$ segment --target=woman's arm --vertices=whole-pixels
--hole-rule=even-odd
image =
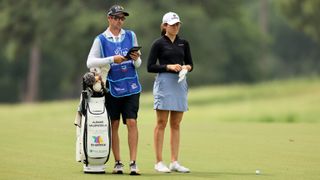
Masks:
[[[156,40],[152,45],[150,51],[148,59],[147,67],[147,71],[153,73],[166,72],[167,70],[167,69],[166,65],[163,65],[157,64],[157,62],[159,55],[159,45]]]
[[[193,70],[193,61],[192,59],[190,47],[188,41],[186,41],[185,44],[185,50],[184,54],[185,52],[184,63],[186,64],[183,66],[187,68],[189,72]]]

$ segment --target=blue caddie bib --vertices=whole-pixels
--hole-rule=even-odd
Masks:
[[[112,96],[117,97],[122,97],[140,93],[142,89],[138,79],[138,75],[132,60],[128,60],[118,64],[113,62],[110,66],[110,69],[108,74],[107,79],[109,83],[109,89]],[[113,42],[108,40],[101,34],[97,37],[100,39],[101,49],[101,53],[102,51],[101,57],[106,57],[116,55],[120,55],[125,56],[130,48],[133,47],[133,39],[131,31],[125,30],[125,38],[120,42]]]

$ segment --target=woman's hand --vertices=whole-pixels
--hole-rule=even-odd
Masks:
[[[184,65],[183,64],[182,69],[185,69],[189,72],[191,70],[191,66],[189,65]]]
[[[179,64],[170,64],[166,66],[167,70],[170,71],[178,72],[182,70],[182,66]]]

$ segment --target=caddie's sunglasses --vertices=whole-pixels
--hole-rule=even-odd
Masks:
[[[119,20],[124,21],[126,19],[125,16],[119,16],[115,15],[111,17],[115,20]]]

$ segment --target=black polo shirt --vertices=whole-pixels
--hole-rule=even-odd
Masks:
[[[148,62],[147,66],[148,72],[152,72],[156,73],[163,72],[170,72],[166,69],[166,65],[171,64],[190,65],[191,67],[191,71],[193,68],[193,64],[191,55],[190,48],[188,41],[179,38],[177,35],[173,43],[167,36],[163,35],[163,36],[156,40],[154,42],[151,48],[150,53],[148,58]],[[169,71],[173,73],[177,73],[175,72]]]

